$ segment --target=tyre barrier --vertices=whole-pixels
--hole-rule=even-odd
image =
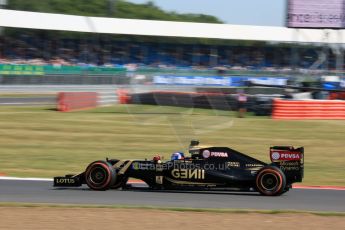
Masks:
[[[59,92],[57,98],[57,110],[63,112],[68,112],[72,111],[79,110],[94,108],[98,106],[98,93],[94,92]]]
[[[128,104],[130,102],[131,98],[131,96],[129,94],[128,90],[124,89],[118,89],[116,92],[118,99],[119,104]]]
[[[293,100],[289,100],[273,99],[273,109],[272,118],[275,119],[345,119],[345,101],[331,100],[303,100],[299,101]]]
[[[113,91],[100,91],[102,92],[98,92],[98,106],[111,106],[115,105],[119,103],[118,97],[117,93],[116,95]]]

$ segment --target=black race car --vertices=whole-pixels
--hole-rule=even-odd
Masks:
[[[59,187],[77,187],[86,184],[93,190],[103,190],[123,188],[131,188],[126,185],[128,178],[134,178],[142,180],[148,185],[150,189],[175,190],[181,189],[194,190],[205,190],[220,189],[238,191],[247,191],[258,192],[264,195],[271,196],[280,195],[286,192],[291,188],[293,183],[302,181],[304,169],[304,147],[296,148],[289,146],[276,146],[270,148],[270,157],[272,163],[268,164],[253,158],[228,147],[214,147],[200,146],[198,141],[192,141],[189,147],[190,157],[186,157],[181,159],[162,162],[159,156],[154,157],[153,160],[123,160],[107,159],[104,161],[96,161],[89,164],[84,172],[76,175],[69,175],[54,178],[54,186]]]

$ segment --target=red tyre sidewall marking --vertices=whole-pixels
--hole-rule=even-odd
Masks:
[[[106,170],[108,174],[108,178],[107,179],[105,184],[104,182],[104,185],[100,187],[90,186],[94,189],[103,189],[108,186],[109,182],[110,184],[111,176],[111,171],[109,169],[108,165],[105,164],[101,162],[96,162],[89,166],[86,172],[86,175],[88,175],[90,170],[96,165],[99,165]]]

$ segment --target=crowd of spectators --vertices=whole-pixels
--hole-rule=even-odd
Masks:
[[[129,63],[144,66],[168,68],[173,68],[177,67],[207,69],[212,68],[216,68],[232,70],[242,70],[289,71],[292,69],[309,69],[319,58],[319,54],[323,48],[307,47],[294,48],[287,46],[263,44],[257,45],[237,45],[229,43],[229,45],[201,45],[164,43],[164,40],[153,42],[124,41],[113,39],[88,38],[87,35],[77,38],[47,38],[34,35],[22,34],[18,36],[0,36],[0,64],[20,64],[66,66],[77,65],[100,66],[112,66],[125,65]],[[316,67],[321,68],[334,68],[334,57],[331,52],[328,52],[328,61]]]

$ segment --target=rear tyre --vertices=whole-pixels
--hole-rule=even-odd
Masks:
[[[258,173],[256,177],[256,186],[258,191],[263,195],[270,196],[274,196],[281,195],[286,187],[286,178],[284,173],[278,168],[274,166],[264,166]]]
[[[89,164],[85,171],[85,180],[88,187],[94,190],[106,190],[108,189],[115,183],[116,179],[116,174],[114,169],[111,164],[105,161],[96,161],[90,164]]]

